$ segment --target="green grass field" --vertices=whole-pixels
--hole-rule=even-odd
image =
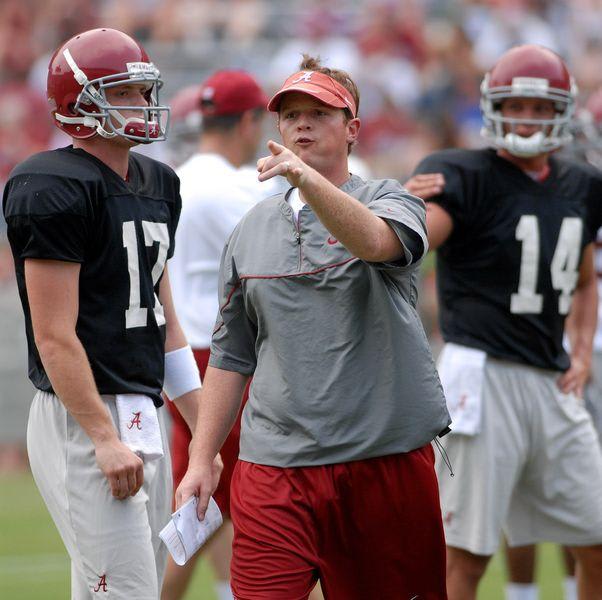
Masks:
[[[69,563],[65,550],[29,473],[0,475],[0,599],[5,600],[63,600],[69,598]],[[541,549],[538,572],[538,581],[540,585],[540,600],[562,600],[561,585],[561,569],[557,548],[551,545],[544,545]],[[487,575],[479,590],[479,600],[503,600],[504,567],[502,562],[497,555],[489,567]],[[208,566],[201,561],[185,600],[216,600],[211,590],[212,576]]]

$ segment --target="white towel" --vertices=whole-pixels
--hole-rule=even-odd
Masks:
[[[446,343],[440,355],[437,366],[452,422],[450,426],[452,433],[468,435],[477,435],[481,429],[482,403],[482,393],[486,355],[483,351],[451,343]]]
[[[163,457],[164,453],[160,427],[156,408],[150,397],[138,394],[119,394],[115,396],[119,423],[119,429],[121,441],[144,460],[151,460]]]

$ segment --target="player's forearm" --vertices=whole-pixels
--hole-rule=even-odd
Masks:
[[[567,321],[567,333],[570,341],[571,349],[571,356],[585,361],[589,364],[591,360],[593,341],[597,324],[598,297],[596,281],[592,277],[592,280],[576,288],[573,299],[570,318]]]
[[[173,317],[166,321],[167,324],[166,329],[165,352],[170,352],[178,349],[187,346],[188,342],[179,322],[175,317],[175,313],[172,312],[168,316]]]
[[[190,452],[190,464],[211,464],[215,456],[222,446],[236,419],[241,403],[244,390],[248,377],[234,372],[208,367],[202,388],[197,421]]]
[[[437,204],[433,202],[426,202],[426,221],[429,250],[434,251],[446,241],[452,233],[453,227],[453,222],[451,217],[447,211]]]
[[[199,406],[201,389],[198,388],[180,396],[174,400],[174,402],[178,410],[186,422],[191,432],[194,433],[198,417],[198,408]]]
[[[188,343],[185,335],[181,327],[175,311],[171,290],[169,272],[166,266],[160,285],[159,294],[160,303],[163,305],[166,323],[165,352],[170,352],[186,346]]]
[[[59,334],[55,336],[46,336],[41,339],[36,339],[36,344],[43,364],[55,392],[67,410],[80,425],[95,444],[117,439],[117,433],[112,420],[97,390],[91,369],[84,348],[74,332],[72,335]]]
[[[171,399],[186,422],[190,430],[194,432],[197,419],[200,394],[200,380],[197,366],[189,348],[176,359],[167,356],[165,366],[165,385],[168,392],[179,390],[184,393]],[[174,308],[169,279],[169,274],[166,267],[161,283],[159,296],[164,308],[166,320],[166,329],[165,350],[166,354],[171,353],[175,355],[177,351],[187,347],[188,343],[185,335],[180,325]]]
[[[316,171],[307,167],[308,171],[299,188],[304,200],[309,204],[328,231],[354,255],[363,260],[374,262],[397,260],[403,256],[403,249],[397,236],[384,220],[374,214],[362,203],[336,187]]]

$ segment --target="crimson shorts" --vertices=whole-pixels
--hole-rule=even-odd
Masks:
[[[236,600],[306,600],[318,577],[328,600],[443,600],[447,598],[445,579],[445,545],[432,447],[428,445],[408,453],[325,466],[290,468],[269,467],[238,460],[232,481],[231,516],[234,526],[233,559],[231,565],[231,584]]]
[[[224,466],[218,486],[213,496],[223,515],[228,516],[230,512],[230,483],[239,452],[239,447],[242,407],[241,407],[235,423],[220,451]],[[191,439],[191,433],[185,421],[173,403],[166,402],[172,419],[171,448],[173,480],[175,490],[185,474],[188,466],[189,452],[189,446]],[[202,378],[204,378],[208,364],[210,353],[210,349],[195,349],[193,352]],[[248,396],[248,384],[244,393],[242,406],[246,401]]]

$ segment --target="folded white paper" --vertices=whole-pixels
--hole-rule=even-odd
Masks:
[[[453,434],[476,435],[481,431],[482,405],[482,393],[486,355],[483,351],[451,343],[447,343],[440,354],[437,366],[452,422],[450,426]]]
[[[167,547],[175,563],[181,566],[185,564],[212,535],[221,526],[223,519],[219,507],[211,497],[203,521],[199,520],[197,514],[198,497],[193,496],[171,515],[171,519],[158,535]]]

